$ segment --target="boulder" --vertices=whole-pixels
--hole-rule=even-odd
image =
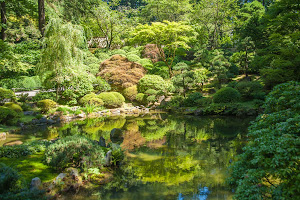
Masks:
[[[122,130],[118,128],[113,128],[115,129],[112,129],[110,134],[110,138],[113,143],[120,143],[118,142],[122,143],[124,138],[123,135],[123,134]]]
[[[41,179],[38,177],[36,177],[31,180],[30,189],[39,189],[39,188],[41,185]]]
[[[112,152],[113,151],[109,150],[106,155],[105,158],[105,162],[104,166],[110,166],[111,165],[112,157]]]
[[[62,181],[66,176],[66,174],[64,173],[60,173],[56,178],[54,182],[55,183],[59,182],[57,181]]]
[[[78,171],[76,168],[68,168],[67,171],[73,179],[74,179],[79,176],[79,172]]]
[[[101,136],[99,140],[99,145],[102,147],[106,147],[106,143],[105,139]]]
[[[39,123],[43,123],[41,124],[47,123],[47,121],[48,121],[46,117],[42,117],[39,121]]]
[[[7,133],[6,132],[2,132],[1,134],[0,132],[0,140],[6,140]]]

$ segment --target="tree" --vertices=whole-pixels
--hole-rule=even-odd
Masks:
[[[118,27],[121,25],[122,19],[122,15],[116,11],[115,10],[111,10],[107,4],[103,3],[102,5],[98,7],[93,10],[93,15],[95,18],[98,26],[99,32],[100,32],[102,36],[104,36],[106,43],[106,49],[110,49],[114,41],[119,35],[121,31],[122,30]]]
[[[173,21],[177,22],[182,20],[182,21],[187,19],[187,14],[191,12],[192,8],[192,5],[189,0],[146,0],[146,4],[145,6],[141,11],[142,16],[146,18],[148,22],[154,22],[152,21],[159,22],[163,22],[164,20]]]
[[[231,185],[236,188],[235,199],[299,199],[299,164],[299,119],[300,121],[299,108],[300,86],[298,82],[289,82],[276,86],[267,97],[264,106],[265,110],[264,114],[258,116],[249,128],[249,140],[247,144],[243,149],[243,153],[238,156],[238,160],[230,167],[230,172],[231,176],[228,180]]]
[[[202,38],[198,39],[203,41],[202,43],[206,45],[212,49],[216,49],[220,47],[222,39],[226,37],[231,37],[231,33],[233,29],[233,23],[237,10],[237,0],[203,0],[198,3],[194,6],[194,10],[191,14],[191,22],[195,27],[197,31]]]
[[[189,43],[194,39],[196,34],[191,26],[183,24],[182,22],[174,22],[164,21],[163,23],[159,22],[154,22],[150,25],[146,24],[137,26],[135,30],[132,33],[132,37],[130,40],[132,43],[141,45],[150,44],[156,44],[159,49],[159,53],[162,60],[165,63],[169,70],[170,77],[174,76],[173,75],[172,67],[175,58],[177,49],[181,47],[185,49],[190,49]],[[164,53],[164,47],[167,51],[167,53]]]
[[[5,0],[2,0],[0,1],[1,5],[1,9],[0,7],[1,11],[1,39],[4,41],[6,38],[6,32],[5,34],[6,28],[7,19],[6,16],[6,5]]]
[[[38,5],[39,21],[39,29],[43,37],[44,33],[45,19],[45,9],[44,0],[38,0]]]
[[[80,90],[90,91],[93,89],[92,82],[93,77],[86,73],[82,58],[82,52],[81,48],[86,46],[82,28],[79,26],[73,25],[69,23],[64,24],[61,19],[51,19],[46,27],[45,31],[45,35],[43,43],[43,48],[41,54],[41,59],[39,65],[38,64],[40,74],[45,77],[47,77],[43,79],[47,82],[51,81],[55,83],[56,93],[58,99],[58,94],[60,90],[64,87],[66,89],[72,88],[73,91]]]
[[[177,63],[173,68],[177,73],[172,79],[173,84],[178,91],[183,94],[184,98],[185,97],[187,92],[192,88],[195,87],[193,88],[197,87],[197,85],[201,84],[205,81],[207,77],[206,76],[207,70],[204,69],[200,70],[201,69],[195,70],[191,70],[189,66],[185,63],[181,62],[182,63]]]
[[[231,60],[232,61],[238,65],[243,70],[246,77],[247,78],[248,76],[249,64],[253,59],[254,55],[254,51],[255,47],[253,42],[250,37],[245,37],[240,43],[238,47],[238,49],[241,51],[237,52],[236,52],[232,55]]]

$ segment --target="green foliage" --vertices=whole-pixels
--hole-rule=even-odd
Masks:
[[[188,98],[185,98],[182,104],[183,104],[183,106],[191,107],[198,106],[198,100],[202,99],[203,97],[201,93],[199,92],[195,92],[190,94],[186,97]]]
[[[23,187],[23,183],[20,176],[17,171],[9,167],[2,163],[0,163],[0,172],[1,176],[0,183],[0,198],[2,194],[10,192],[15,192],[19,190]]]
[[[99,76],[97,76],[95,81],[94,84],[94,90],[96,90],[98,92],[104,92],[109,91],[111,90],[111,86],[106,82],[108,81],[106,81]]]
[[[203,98],[196,100],[196,103],[198,107],[204,107],[208,106],[212,104],[212,98],[208,97],[203,97]]]
[[[15,101],[16,99],[16,97],[13,91],[8,89],[0,88],[0,103],[1,103],[6,99],[10,100],[11,101]]]
[[[240,93],[236,89],[228,87],[226,87],[219,90],[214,94],[213,98],[213,102],[216,103],[229,103],[236,102],[240,100]]]
[[[240,93],[242,98],[246,100],[259,99],[264,99],[265,94],[263,91],[263,87],[261,83],[254,81],[241,81],[236,84],[235,89],[237,89]]]
[[[142,104],[146,104],[146,101],[147,95],[146,95],[143,93],[138,93],[136,96],[136,101]]]
[[[17,112],[9,108],[2,106],[0,106],[0,124],[4,124],[11,125],[15,124],[20,117],[21,117],[20,113]]]
[[[92,140],[86,138],[82,136],[74,135],[76,136],[68,136],[55,142],[55,143],[49,146],[48,147],[45,152],[45,162],[49,165],[56,169],[63,169],[69,166],[79,167],[83,168],[100,167],[104,164],[104,159],[105,153],[102,149],[98,144],[98,143]]]
[[[265,113],[271,113],[276,112],[290,108],[296,111],[300,111],[300,86],[299,82],[296,82],[292,81],[284,84],[281,84],[273,88],[273,90],[269,93],[267,97],[264,105],[265,111]]]
[[[102,100],[94,93],[89,93],[91,94],[88,94],[83,97],[79,100],[79,103],[84,106],[89,105],[99,106],[103,106],[104,104]]]
[[[56,102],[50,99],[46,99],[38,101],[37,106],[40,108],[43,113],[47,113],[50,109],[52,109],[56,108],[57,104]]]
[[[0,83],[4,88],[9,89],[15,88],[20,89],[31,90],[41,88],[42,86],[40,78],[37,76],[27,77],[29,76],[21,76],[16,78],[12,78],[2,79],[0,82]]]
[[[23,111],[23,110],[20,105],[17,104],[12,102],[8,102],[10,103],[6,103],[5,102],[4,107],[10,108],[9,109],[13,110],[18,113],[22,113]]]
[[[298,152],[299,140],[299,122],[300,118],[299,111],[299,104],[295,106],[299,100],[299,95],[294,95],[290,96],[295,90],[299,93],[299,83],[295,82],[292,82],[279,85],[267,96],[264,106],[266,109],[266,113],[258,116],[249,128],[249,132],[248,137],[250,138],[247,144],[243,149],[243,153],[239,156],[237,161],[230,167],[230,177],[227,181],[234,187],[236,187],[235,199],[294,199],[299,197],[299,188],[297,184],[300,178],[296,175],[299,174],[299,156]]]
[[[121,94],[117,92],[103,92],[98,95],[98,97],[104,102],[104,106],[108,108],[114,108],[121,107],[125,101],[125,99],[122,94]]]
[[[100,62],[104,62],[102,61],[106,60],[110,58],[110,55],[106,53],[102,52],[98,49],[96,50],[94,55],[98,58]]]
[[[145,69],[150,70],[153,68],[153,64],[152,61],[146,58],[145,58],[138,60],[137,63],[141,64]]]
[[[123,94],[125,98],[131,101],[134,101],[135,100],[138,93],[136,84],[135,86],[130,87],[123,90]]]
[[[137,55],[133,54],[130,54],[126,56],[128,60],[134,62],[138,62],[141,58]]]
[[[39,92],[31,99],[35,102],[37,102],[44,99],[50,99],[54,101],[56,101],[56,96],[55,92],[45,92],[41,91]]]
[[[10,146],[6,146],[0,147],[0,159],[1,157],[12,158],[18,158],[24,156],[35,154],[38,152],[40,152],[44,151],[46,147],[51,143],[47,141],[35,141],[33,142],[25,143],[20,145]]]
[[[149,89],[153,89],[163,94],[164,93],[167,91],[167,85],[163,78],[157,75],[145,75],[144,77],[139,80],[138,87],[137,86],[139,94],[140,93],[144,93]]]

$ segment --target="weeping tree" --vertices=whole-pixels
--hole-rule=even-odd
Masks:
[[[45,83],[53,82],[55,83],[54,87],[56,88],[57,98],[59,93],[62,89],[71,89],[75,91],[78,90],[85,90],[87,91],[92,90],[91,79],[85,69],[86,68],[83,64],[83,59],[82,48],[85,48],[86,43],[82,28],[79,26],[68,23],[65,24],[61,19],[51,19],[45,29],[45,34],[43,42],[43,48],[41,54],[41,59],[38,66],[40,74],[42,75]]]

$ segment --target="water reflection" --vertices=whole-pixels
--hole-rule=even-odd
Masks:
[[[248,124],[252,119],[245,119],[226,117],[181,117],[162,114],[156,114],[142,117],[128,117],[88,119],[84,121],[75,121],[60,127],[52,127],[47,131],[34,134],[46,138],[65,137],[70,135],[79,134],[84,135],[92,139],[97,140],[102,136],[106,141],[110,142],[110,131],[114,128],[119,128],[123,130],[124,136],[124,140],[121,146],[126,152],[126,156],[125,163],[116,171],[114,180],[108,184],[83,194],[78,194],[75,199],[86,199],[86,195],[91,199],[116,199],[120,200],[139,199],[147,200],[160,199],[217,199],[215,200],[231,199],[232,194],[225,185],[226,172],[226,168],[240,151],[243,145],[243,138],[246,132]]]

